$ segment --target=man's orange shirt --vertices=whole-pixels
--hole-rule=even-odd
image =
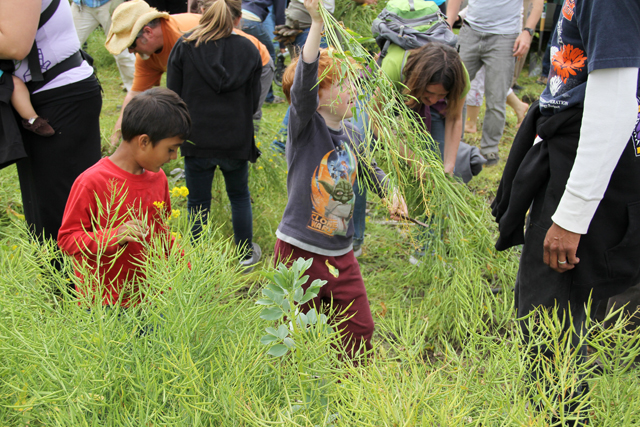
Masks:
[[[236,28],[234,30],[237,34],[242,36],[250,40],[256,47],[259,51],[262,61],[263,68],[268,63],[271,58],[269,53],[266,47],[257,38],[242,31]]]
[[[159,86],[161,81],[162,74],[165,73],[170,53],[174,45],[183,34],[190,31],[198,25],[201,15],[188,13],[172,15],[167,19],[161,19],[161,26],[163,34],[163,48],[161,52],[156,54],[152,54],[148,60],[144,60],[137,55],[135,66],[134,79],[131,90],[135,92],[142,92],[155,86]],[[249,39],[258,49],[262,59],[262,66],[266,65],[269,61],[270,57],[268,50],[258,39],[237,29],[233,29],[237,34]]]
[[[148,60],[144,60],[137,55],[135,66],[134,79],[131,90],[135,92],[141,92],[156,86],[160,85],[162,75],[166,70],[169,56],[172,49],[179,38],[185,33],[190,31],[198,25],[201,15],[188,13],[172,15],[167,19],[161,19],[161,25],[163,36],[163,48],[161,52],[156,54],[152,54]]]

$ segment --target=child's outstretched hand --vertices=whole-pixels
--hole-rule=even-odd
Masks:
[[[313,22],[320,23],[324,22],[323,21],[319,11],[319,5],[321,0],[304,0],[304,5],[311,17]]]
[[[390,199],[388,198],[384,199],[384,203],[385,203],[388,209],[391,219],[398,221],[399,220],[406,219],[408,216],[408,211],[406,203],[404,199],[397,189],[395,189],[392,194]]]
[[[143,241],[146,237],[148,233],[149,228],[147,224],[137,219],[133,219],[126,222],[118,228],[117,232],[118,240],[118,244],[122,245],[126,243],[133,242],[139,242]]]

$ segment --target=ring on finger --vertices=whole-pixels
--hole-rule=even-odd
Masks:
[[[565,261],[562,261],[558,260],[558,262],[557,260],[558,264],[566,264],[567,263],[566,259]]]

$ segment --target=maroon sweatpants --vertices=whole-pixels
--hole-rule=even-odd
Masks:
[[[275,265],[282,262],[289,266],[298,258],[308,259],[313,257],[313,263],[306,273],[310,278],[304,286],[305,291],[316,278],[328,281],[321,289],[317,297],[307,303],[303,308],[304,313],[314,307],[320,311],[322,305],[329,306],[333,301],[333,308],[339,313],[343,313],[349,319],[340,324],[344,346],[347,354],[354,357],[360,349],[372,350],[371,339],[374,329],[374,323],[370,309],[366,291],[358,263],[352,251],[344,255],[336,257],[319,255],[299,248],[279,239],[275,243]],[[330,272],[326,261],[338,271],[338,278],[334,277]]]

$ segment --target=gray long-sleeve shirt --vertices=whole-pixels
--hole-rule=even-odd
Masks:
[[[352,250],[353,223],[352,218],[355,197],[353,187],[358,171],[355,147],[361,146],[362,136],[350,124],[344,123],[341,129],[335,130],[328,127],[318,111],[318,61],[308,64],[299,60],[291,90],[291,105],[287,143],[286,148],[288,168],[287,186],[288,202],[276,234],[279,239],[305,250],[325,256],[341,256]],[[385,173],[372,161],[369,169],[374,175],[374,188],[378,194],[383,194]]]

